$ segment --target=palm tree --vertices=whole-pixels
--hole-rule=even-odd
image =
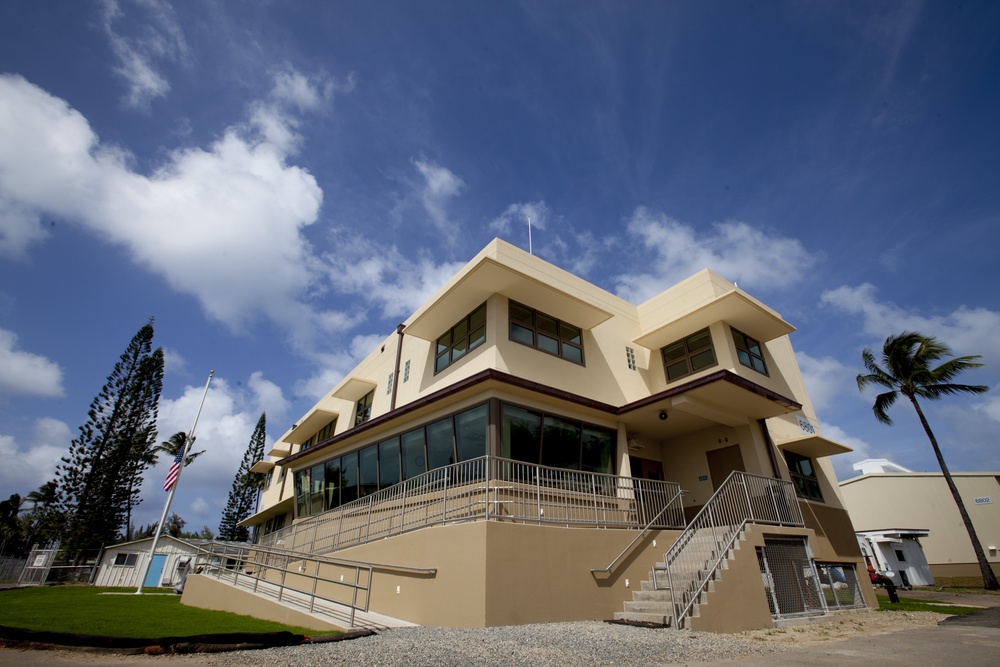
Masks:
[[[982,394],[988,390],[988,386],[957,384],[950,382],[963,371],[980,367],[979,355],[955,357],[942,361],[945,357],[951,357],[951,349],[933,338],[913,331],[887,337],[883,346],[882,367],[878,364],[871,350],[865,347],[861,357],[868,374],[857,374],[857,386],[862,391],[870,385],[890,390],[876,396],[872,411],[879,422],[889,425],[893,423],[887,412],[901,394],[910,400],[930,441],[943,475],[954,499],[969,535],[982,573],[985,590],[999,590],[1000,585],[988,562],[959,492],[953,480],[932,430],[916,398],[935,400],[943,396],[961,393]]]
[[[173,460],[187,443],[187,436],[185,432],[178,432],[173,435],[167,440],[152,449],[152,462],[153,466],[158,460],[158,454],[163,453],[168,454]],[[191,464],[196,458],[205,453],[205,449],[199,452],[194,452],[188,451],[183,462],[185,467]],[[194,446],[194,438],[191,445]]]

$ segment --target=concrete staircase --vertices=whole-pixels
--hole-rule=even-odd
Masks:
[[[665,562],[657,562],[649,574],[649,579],[641,581],[640,590],[632,592],[633,600],[624,602],[624,611],[614,613],[614,620],[637,623],[649,623],[666,626],[672,626],[674,618],[673,600],[668,582],[667,568]],[[708,601],[708,596],[715,588],[715,581],[719,580],[744,538],[742,531],[716,568],[717,553],[710,548],[694,570],[674,572],[672,581],[676,594],[676,604],[686,606],[693,596],[697,595],[688,617],[698,617],[699,607]],[[704,539],[697,534],[688,536],[688,546],[704,543]],[[697,592],[700,582],[706,578],[708,582]]]

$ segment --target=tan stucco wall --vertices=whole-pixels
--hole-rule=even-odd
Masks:
[[[419,576],[378,568],[373,575],[371,610],[423,625],[458,627],[475,627],[557,621],[609,619],[628,600],[679,531],[653,531],[640,541],[608,578],[595,578],[590,570],[606,567],[636,535],[635,531],[538,526],[492,522],[479,522],[433,527],[338,552],[339,557],[409,566],[438,568],[435,576]]]
[[[288,625],[326,631],[344,629],[334,624],[323,621],[303,612],[282,605],[275,602],[203,575],[190,574],[186,579],[181,603],[190,606],[251,616]]]

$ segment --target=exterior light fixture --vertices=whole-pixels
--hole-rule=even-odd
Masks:
[[[665,410],[661,410],[658,415],[660,420],[665,422],[668,418],[668,414]]]

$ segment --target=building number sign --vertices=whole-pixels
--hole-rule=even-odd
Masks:
[[[982,497],[976,497],[973,502],[977,505],[992,504],[992,500],[990,496],[986,496]]]

